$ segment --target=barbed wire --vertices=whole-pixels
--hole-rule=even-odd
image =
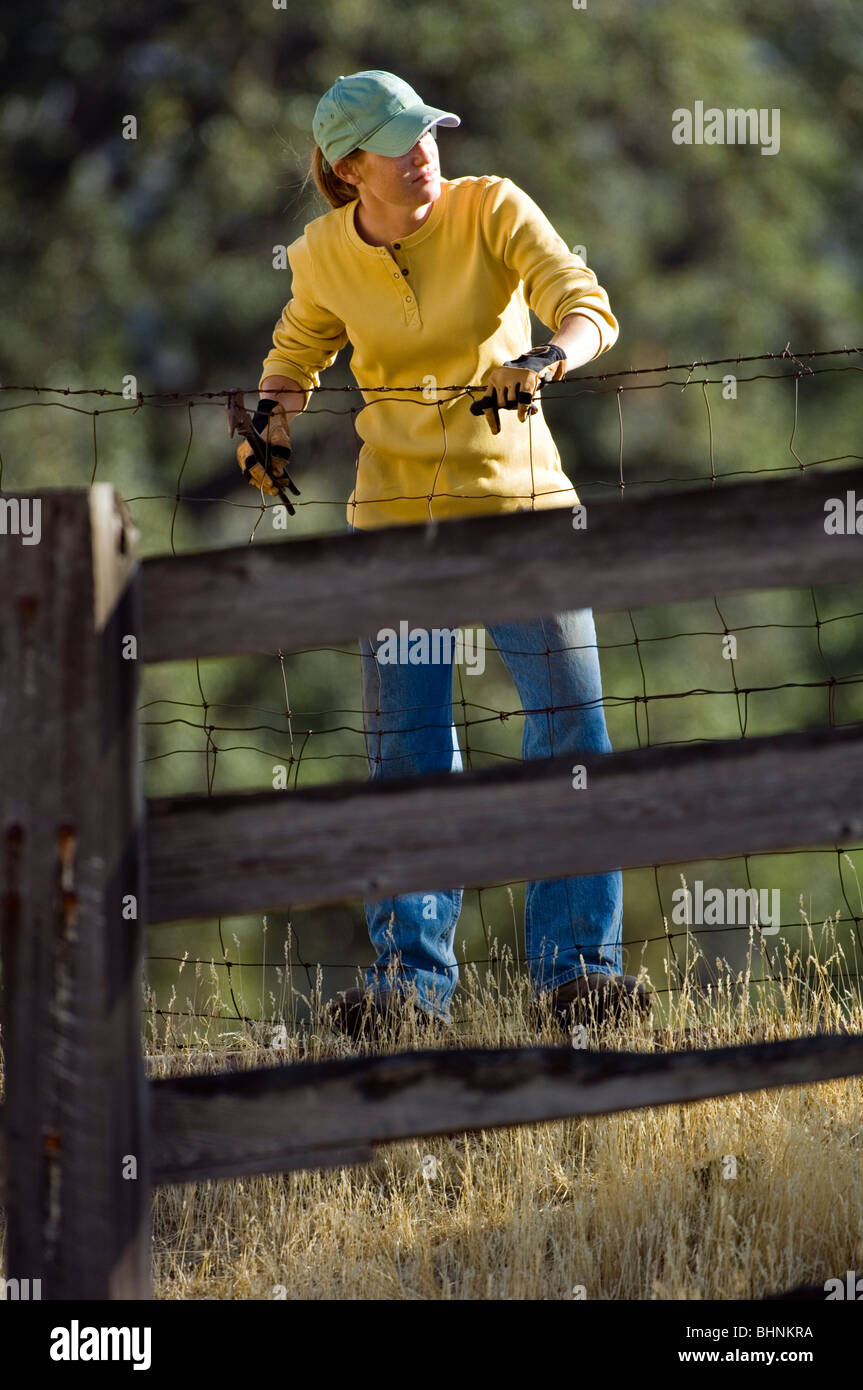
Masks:
[[[579,377],[555,383],[558,387],[574,387],[586,381],[602,382],[618,378],[685,370],[691,374],[698,368],[765,361],[792,361],[800,370],[795,374],[785,373],[773,374],[768,378],[743,378],[743,380],[789,378],[793,375],[810,375],[815,374],[800,359],[814,360],[829,357],[862,354],[863,347],[850,347],[792,352],[789,343],[783,351],[709,359],[698,358],[693,361],[636,368],[628,368],[590,374],[581,372]],[[252,394],[256,387],[226,388],[215,391],[134,393],[136,403],[159,400],[173,402],[193,400],[215,400],[224,401],[238,390]],[[71,395],[128,396],[125,391],[104,387],[52,387],[29,385],[0,384],[0,392],[6,391]],[[410,386],[366,385],[357,384],[335,385],[320,385],[310,389],[313,395],[328,393],[348,394],[355,393],[364,394],[404,392],[421,393],[428,388],[422,383]],[[485,391],[484,385],[478,383],[463,385],[440,385],[437,389],[460,393]],[[862,371],[863,367],[852,366],[838,369]]]

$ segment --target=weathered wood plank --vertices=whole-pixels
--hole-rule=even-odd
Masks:
[[[847,842],[863,835],[859,791],[863,761],[863,724],[842,729],[681,747],[661,747],[579,759],[587,769],[587,788],[572,789],[572,757],[522,763],[514,767],[371,783],[351,783],[299,791],[152,800],[147,806],[151,922],[224,915],[496,883],[712,857]]]
[[[372,1145],[384,1142],[616,1112],[860,1075],[863,1071],[863,1036],[823,1036],[738,1047],[664,1054],[589,1052],[568,1047],[488,1050],[432,1050],[152,1082],[154,1134],[154,1179],[161,1184],[367,1161]],[[345,1150],[360,1149],[359,1157],[345,1160]]]
[[[0,824],[2,828],[2,1013],[6,1090],[3,1118],[8,1212],[7,1277],[42,1280],[42,1296],[49,1299],[149,1297],[150,1209],[146,1088],[141,1050],[140,1018],[143,959],[139,836],[142,802],[137,761],[137,661],[122,659],[123,636],[139,635],[134,527],[109,486],[89,490],[51,492],[41,495],[41,540],[29,547],[6,535],[0,544],[0,664],[4,673],[0,708]],[[124,920],[123,896],[137,898],[137,919]],[[136,1179],[123,1178],[126,1155],[137,1163]]]
[[[824,502],[851,489],[863,497],[863,469],[806,473],[789,479],[750,482],[589,504],[586,530],[574,530],[569,508],[415,526],[147,559],[143,564],[144,659],[151,662],[301,648],[349,640],[403,620],[426,627],[519,620],[586,606],[605,611],[738,591],[791,587],[860,578],[862,537],[825,534]]]

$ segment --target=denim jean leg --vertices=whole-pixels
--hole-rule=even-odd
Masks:
[[[384,640],[379,634],[360,639],[365,739],[371,782],[443,771],[461,772],[462,760],[452,714],[452,638],[448,663],[415,665],[405,661],[378,660]],[[366,919],[377,958],[364,976],[368,986],[415,987],[422,1008],[445,1017],[459,977],[454,947],[455,932],[462,905],[463,889],[457,889],[404,894],[365,904]],[[441,655],[448,651],[445,641]]]
[[[488,625],[488,630],[516,686],[525,712],[522,755],[525,760],[611,752],[602,702],[601,677],[592,609],[580,609],[518,623]],[[531,979],[538,994],[557,987],[586,972],[622,973],[622,873],[615,870],[602,873],[528,882],[525,903],[525,947]],[[589,796],[589,788],[571,794]]]

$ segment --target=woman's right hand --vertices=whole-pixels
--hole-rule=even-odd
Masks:
[[[270,475],[256,458],[254,449],[248,440],[244,439],[237,449],[237,461],[250,484],[273,496],[279,496],[281,481],[286,481],[294,493],[300,495],[288,476],[286,465],[291,456],[291,445],[288,421],[284,406],[278,400],[261,398],[252,419],[252,425],[258,438],[265,449],[266,467]]]

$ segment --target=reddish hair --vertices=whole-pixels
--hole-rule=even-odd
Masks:
[[[313,152],[309,170],[305,183],[312,179],[321,194],[334,209],[343,206],[358,198],[358,190],[354,186],[339,178],[326,160],[320,148],[316,145]],[[354,158],[360,155],[360,149],[353,149],[345,158]]]

